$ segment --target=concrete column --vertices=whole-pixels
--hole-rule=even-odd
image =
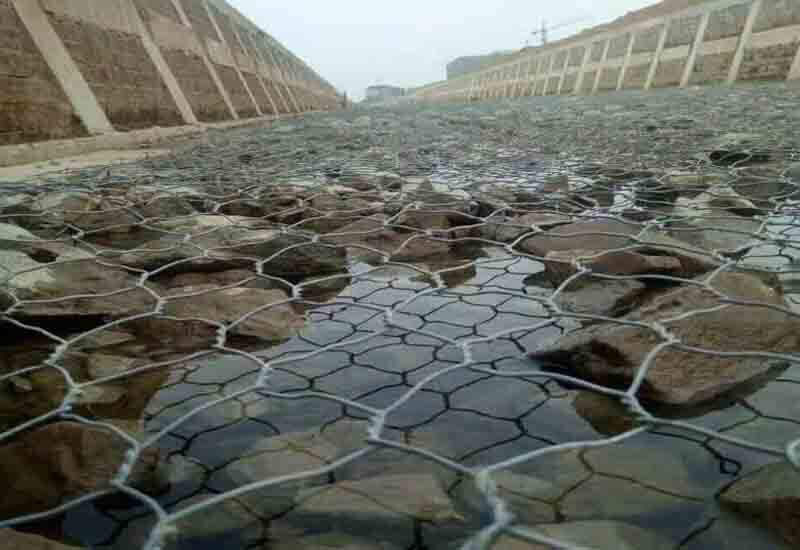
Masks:
[[[516,90],[517,96],[515,97],[521,97],[522,95],[523,81],[527,84],[530,71],[533,62],[532,58],[528,58],[526,65],[525,63],[526,68],[524,74],[520,74],[517,84]]]
[[[253,42],[251,36],[247,36],[250,43],[250,48],[246,47],[241,35],[235,31],[238,39],[244,50],[252,52],[255,57],[256,67],[259,72],[256,75],[258,81],[276,117],[280,115],[275,102],[271,95],[267,86],[266,85],[260,72],[261,65],[263,65],[264,61],[260,54],[257,47]]]
[[[12,0],[12,5],[68,98],[73,108],[88,132],[93,135],[115,132],[114,129],[102,107],[60,38],[53,28],[46,14],[41,7],[38,0]]]
[[[184,10],[180,0],[171,0],[172,5],[178,14],[181,21],[184,26],[191,28],[192,26],[190,21]]]
[[[549,84],[549,80],[555,63],[555,52],[551,52],[547,69],[543,76],[545,81],[542,93],[543,96],[546,96]]]
[[[488,75],[484,75],[481,79],[481,83],[479,91],[479,99],[484,101],[487,97],[488,89]]]
[[[599,63],[596,71],[596,75],[591,94],[596,94],[599,88],[600,83],[603,72],[606,64],[611,43],[611,38],[609,37],[606,41],[601,59]]]
[[[468,97],[467,102],[471,102],[477,83],[477,77],[473,77],[471,81],[470,87],[468,93]]]
[[[629,42],[620,72],[620,73],[616,90],[618,91],[622,89],[628,66],[629,66],[633,48],[636,36],[634,30],[631,30],[629,34]]]
[[[651,89],[666,42],[672,20],[666,19],[659,39],[658,44],[649,68],[647,79],[645,83],[644,89],[647,90]]]
[[[584,56],[581,63],[576,81],[575,89],[573,92],[574,95],[579,95],[582,87],[585,74],[586,67],[588,64],[590,58],[592,47],[592,43],[590,42],[584,45],[585,51]]]
[[[270,46],[264,43],[264,50],[270,59],[264,58],[267,63],[267,66],[270,73],[270,79],[275,85],[275,89],[282,105],[287,112],[292,112],[292,108],[288,96],[288,89],[282,91],[281,88],[283,85],[275,59],[271,52]]]
[[[514,81],[509,92],[510,98],[517,98],[518,96],[519,81],[521,76],[523,63],[521,59],[517,65],[517,69]]]
[[[754,0],[752,4],[741,35],[740,35],[735,54],[726,81],[729,85],[735,83],[738,78],[738,76],[744,56],[745,50],[750,43],[753,31],[753,27],[763,5],[763,0]]]
[[[567,55],[566,55],[564,68],[560,76],[558,87],[556,93],[557,95],[561,95],[564,82],[567,73],[569,69],[569,63],[570,59],[569,52],[569,47],[567,50]]]
[[[210,19],[218,35],[221,42],[226,46],[233,61],[235,69],[238,75],[240,80],[259,116],[263,116],[263,113],[239,67],[239,62],[230,44],[228,44],[226,39],[219,26],[207,0],[203,0],[203,4]]]
[[[711,11],[709,10],[704,13],[701,19],[696,36],[689,54],[681,81],[680,86],[681,88],[688,86],[696,61],[697,56],[702,46],[705,33],[710,19]]]
[[[138,29],[144,47],[157,70],[162,80],[166,86],[183,119],[184,123],[194,125],[199,123],[190,104],[187,99],[177,80],[163,56],[159,48],[153,40],[147,27],[141,17],[135,4],[128,4],[131,19]]]
[[[800,46],[793,62],[787,80],[793,80],[800,79]]]
[[[202,49],[202,57],[204,64],[224,102],[233,120],[239,120],[239,115],[234,107],[229,95],[220,78],[209,56],[206,41],[199,35],[195,33],[197,39]],[[172,0],[178,11],[184,25],[191,29],[192,25],[183,8],[180,0]]]
[[[292,111],[291,105],[295,106],[293,112],[299,113],[300,111],[291,88],[287,85],[283,71],[282,67],[278,64],[277,59],[274,55],[271,50],[268,50],[272,60],[277,72],[278,77],[280,81],[283,86],[290,103],[292,104],[288,106],[288,111]]]

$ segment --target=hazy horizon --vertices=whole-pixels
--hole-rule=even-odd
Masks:
[[[356,100],[362,99],[366,87],[375,84],[415,87],[446,78],[446,64],[458,57],[519,49],[530,39],[533,45],[538,44],[538,36],[531,38],[531,32],[540,28],[543,21],[552,26],[579,19],[580,23],[559,28],[551,33],[550,39],[562,38],[588,27],[606,22],[655,2],[644,0],[609,0],[600,5],[590,0],[575,0],[567,6],[559,5],[533,6],[525,0],[498,1],[494,3],[447,0],[432,2],[408,0],[401,6],[360,0],[342,0],[334,3],[317,0],[307,0],[283,7],[259,0],[227,0],[254,22],[281,42],[339,90]]]

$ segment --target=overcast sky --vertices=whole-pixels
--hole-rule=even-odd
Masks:
[[[363,98],[365,87],[375,84],[390,84],[405,87],[417,86],[446,78],[445,65],[456,57],[522,47],[532,31],[539,28],[544,20],[553,25],[580,18],[583,23],[553,31],[551,38],[562,38],[585,27],[606,22],[632,10],[652,4],[653,0],[432,0],[291,0],[278,2],[270,0],[227,0],[304,60],[324,78],[356,100]]]

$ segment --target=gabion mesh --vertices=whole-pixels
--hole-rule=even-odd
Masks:
[[[747,317],[778,316],[786,327],[797,321],[798,180],[798,88],[766,84],[758,87],[627,93],[599,98],[546,98],[475,105],[416,105],[305,116],[254,128],[218,131],[157,157],[128,165],[57,173],[3,184],[0,205],[2,345],[0,455],[41,429],[66,421],[109,434],[124,449],[105,476],[94,471],[59,499],[24,511],[3,510],[0,526],[40,532],[92,548],[225,548],[344,547],[342,532],[374,548],[599,548],[570,537],[569,526],[581,521],[621,521],[652,532],[670,548],[775,548],[779,539],[718,503],[727,486],[769,463],[800,464],[797,350],[791,340],[754,342],[751,334],[733,335],[742,347],[722,347],[716,332],[686,333],[681,323],[729,312],[751,331]],[[659,398],[650,378],[669,353],[697,362],[775,366],[756,383],[722,389],[717,397],[678,404]],[[564,342],[578,332],[630,329],[649,346],[627,374],[597,375],[590,352],[563,369]],[[645,251],[655,267],[683,254],[705,267],[692,275],[650,268],[630,273],[617,269],[625,254]],[[748,274],[780,293],[780,300],[753,300],[732,295],[717,283],[730,274]],[[526,243],[545,235],[618,244],[554,255],[532,253]],[[656,320],[636,313],[642,305],[683,288],[705,298]],[[155,452],[155,469],[170,479],[156,489],[139,484],[141,464]],[[56,441],[35,456],[57,455],[61,469],[67,451]],[[615,288],[646,287],[635,299],[614,299]]]

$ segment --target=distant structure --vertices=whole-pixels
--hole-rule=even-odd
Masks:
[[[447,65],[447,80],[452,79],[469,73],[478,71],[487,67],[501,63],[512,56],[515,52],[507,51],[499,51],[484,55],[466,56],[457,58]]]
[[[366,91],[365,102],[378,102],[392,99],[405,96],[406,94],[406,90],[400,87],[385,85],[375,85],[367,88]]]

